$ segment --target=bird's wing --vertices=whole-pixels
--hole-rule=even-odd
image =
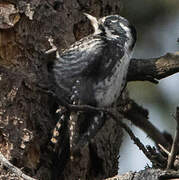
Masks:
[[[85,98],[84,102],[88,102],[86,94],[90,96],[88,99],[90,99],[94,96],[91,94],[93,86],[91,83],[102,81],[108,76],[111,76],[112,70],[118,60],[119,62],[124,53],[122,43],[118,43],[122,46],[116,49],[116,42],[111,42],[104,38],[98,37],[93,37],[90,39],[83,39],[80,41],[78,41],[69,48],[62,53],[60,57],[55,63],[53,67],[54,76],[56,83],[58,87],[57,91],[60,92],[59,96],[63,96],[65,98],[71,95],[72,88],[79,79],[80,83],[80,88],[83,88],[82,95],[85,94]]]
[[[68,49],[64,51],[61,55],[61,56],[56,62],[53,69],[54,69],[55,73],[58,77],[59,79],[63,79],[66,80],[70,78],[74,78],[80,76],[89,76],[89,74],[95,77],[98,77],[98,73],[102,73],[104,78],[109,73],[116,63],[116,61],[120,60],[124,54],[124,42],[122,41],[118,41],[117,46],[118,46],[116,49],[116,43],[112,42],[109,41],[104,38],[99,37],[95,37],[95,39],[92,35],[91,37],[87,37],[75,43]]]
[[[96,39],[89,39],[91,40],[83,39],[83,41],[79,41],[74,44],[68,49],[62,53],[60,57],[56,62],[53,68],[55,72],[56,76],[57,74],[60,79],[67,79],[83,75],[88,75],[93,72],[95,72],[96,67],[98,66],[101,60],[100,58],[101,58],[103,54],[103,50],[106,44],[105,42],[100,39],[94,38]]]

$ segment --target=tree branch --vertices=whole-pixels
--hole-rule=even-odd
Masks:
[[[118,111],[120,111],[120,113],[124,115],[125,118],[129,120],[136,126],[143,130],[156,144],[160,144],[166,148],[169,148],[170,146],[170,145],[167,141],[163,135],[148,119],[148,111],[142,107],[140,106],[131,99],[129,98],[127,98],[123,104],[118,107]]]
[[[13,165],[4,157],[2,153],[0,153],[0,162],[3,166],[7,167],[10,171],[14,173],[18,176],[24,179],[25,180],[35,180],[37,179],[32,178],[29,176],[28,176],[25,174],[18,168]]]
[[[127,79],[129,81],[150,81],[154,83],[156,83],[159,81],[156,81],[166,77],[176,73],[179,72],[179,52],[175,52],[177,53],[167,53],[166,55],[159,57],[155,58],[143,59],[132,59],[130,63]]]

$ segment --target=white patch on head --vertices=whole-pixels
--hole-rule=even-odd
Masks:
[[[111,20],[112,23],[115,23],[119,20]]]

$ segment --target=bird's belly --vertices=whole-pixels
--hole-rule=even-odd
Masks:
[[[110,76],[106,77],[105,79],[94,86],[95,98],[98,105],[99,106],[109,106],[116,101],[121,94],[122,91],[126,83],[126,77],[128,69],[130,58],[128,55],[126,55],[120,60],[122,61],[117,62],[114,68],[113,67],[113,71]]]

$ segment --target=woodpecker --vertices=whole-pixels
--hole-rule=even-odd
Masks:
[[[136,40],[136,31],[134,26],[129,23],[126,19],[118,15],[111,15],[104,17],[98,19],[88,14],[84,13],[89,20],[95,32],[86,37],[85,37],[71,45],[68,49],[64,50],[54,64],[53,69],[54,78],[56,85],[56,95],[64,101],[71,103],[77,96],[77,98],[81,104],[86,104],[98,107],[108,107],[115,103],[121,94],[126,84],[126,79],[128,68],[135,44]],[[105,122],[99,120],[100,115],[94,117],[94,121],[87,123],[89,126],[84,133],[82,137],[83,141],[88,140],[96,135],[96,129],[100,129]],[[80,144],[85,144],[84,142]]]
[[[78,94],[81,103],[104,107],[109,106],[117,100],[126,84],[126,77],[130,60],[132,55],[133,50],[136,40],[136,31],[134,27],[124,18],[118,15],[112,15],[101,18],[99,20],[91,15],[84,13],[90,21],[94,29],[94,33],[86,37],[85,37],[71,45],[68,49],[64,50],[58,59],[55,63],[53,67],[54,76],[57,86],[58,91],[57,94],[62,98],[68,101],[73,95],[73,88],[79,87],[78,92],[76,91],[74,92]]]

